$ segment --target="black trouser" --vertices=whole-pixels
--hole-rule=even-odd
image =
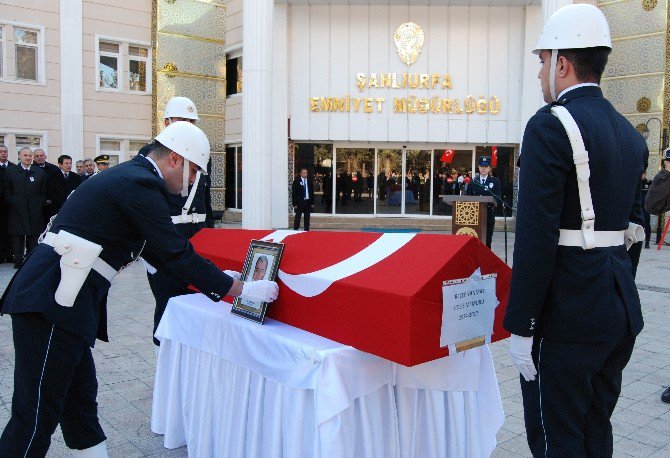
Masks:
[[[490,250],[492,243],[492,236],[494,231],[495,225],[495,211],[493,207],[487,207],[487,226],[486,241],[486,245]]]
[[[644,220],[645,240],[645,244],[649,244],[651,237],[651,233],[650,218],[650,214],[645,210],[643,211],[644,215]]]
[[[302,215],[304,214],[304,230],[309,232],[310,222],[310,217],[311,207],[310,200],[306,199],[296,204],[295,214],[294,221],[294,230],[298,230],[300,226],[300,220]]]
[[[533,357],[538,371],[536,381],[526,382],[521,378],[524,412],[528,444],[534,457],[593,457],[598,456],[611,457],[613,453],[613,439],[610,419],[621,391],[622,371],[630,359],[636,337],[629,334],[610,342],[570,343],[536,338],[533,347]]]
[[[39,235],[12,235],[12,244],[14,259],[15,263],[19,263],[23,261],[25,255],[26,255],[36,247]]]
[[[156,301],[156,305],[154,315],[154,324],[152,336],[154,335],[166,308],[168,302],[171,297],[192,293],[186,285],[182,286],[163,273],[159,271],[154,274],[147,273],[150,286]],[[160,341],[153,336],[153,341],[156,345],[160,345]]]
[[[106,439],[98,420],[96,398],[98,389],[95,367],[90,347],[81,339],[54,326],[37,313],[12,314],[12,324],[15,355],[14,387],[11,417],[0,439],[0,456],[4,458],[19,457],[44,457],[50,444],[52,434],[60,423],[66,445],[72,449],[85,449],[95,446]]]

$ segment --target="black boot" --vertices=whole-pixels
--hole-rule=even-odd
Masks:
[[[650,248],[649,241],[645,241],[645,243],[644,248],[648,249]]]
[[[665,389],[661,396],[661,400],[666,403],[670,403],[670,387],[669,387]]]

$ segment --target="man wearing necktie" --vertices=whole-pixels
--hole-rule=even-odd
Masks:
[[[58,159],[58,165],[60,172],[52,177],[48,184],[50,188],[48,194],[52,200],[52,205],[50,209],[49,217],[56,215],[72,191],[73,191],[81,184],[82,180],[78,174],[71,171],[72,167],[72,158],[68,155],[61,155]]]
[[[293,181],[292,188],[292,195],[293,207],[295,215],[294,222],[294,230],[298,230],[300,226],[300,220],[302,215],[304,214],[304,230],[309,232],[310,220],[310,214],[313,207],[313,182],[308,179],[308,172],[306,168],[302,168],[300,172],[300,176]]]
[[[23,261],[25,255],[36,246],[38,237],[44,227],[43,210],[46,200],[46,174],[40,167],[33,165],[33,151],[26,146],[19,151],[20,164],[8,168],[5,174],[5,199],[8,209],[8,232],[12,237],[12,246],[14,254],[14,267],[18,269]]]

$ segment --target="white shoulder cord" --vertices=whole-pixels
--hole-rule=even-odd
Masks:
[[[581,231],[584,239],[584,249],[591,249],[596,247],[595,230],[594,226],[595,216],[589,182],[590,174],[589,159],[588,152],[585,148],[581,132],[574,119],[567,109],[562,106],[555,106],[551,108],[551,113],[560,120],[566,131],[570,142],[573,154],[573,161],[576,168],[582,223]]]
[[[191,190],[186,201],[182,210],[182,215],[188,214],[189,209],[194,199],[198,187],[199,181],[201,177],[201,172],[202,171],[198,170]]]

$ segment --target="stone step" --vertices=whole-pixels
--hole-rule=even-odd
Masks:
[[[313,215],[311,218],[310,225],[312,229],[341,230],[382,229],[417,229],[421,231],[440,231],[451,232],[451,218],[423,218],[401,217],[396,218],[390,217],[349,217],[335,216]],[[241,223],[242,214],[239,212],[225,212],[223,222],[227,224]],[[504,225],[504,221],[502,217],[496,218],[495,231],[503,231]],[[511,217],[507,217],[507,227],[509,232],[513,232],[515,228],[515,220]],[[293,216],[289,215],[287,223],[289,228],[293,226]]]

